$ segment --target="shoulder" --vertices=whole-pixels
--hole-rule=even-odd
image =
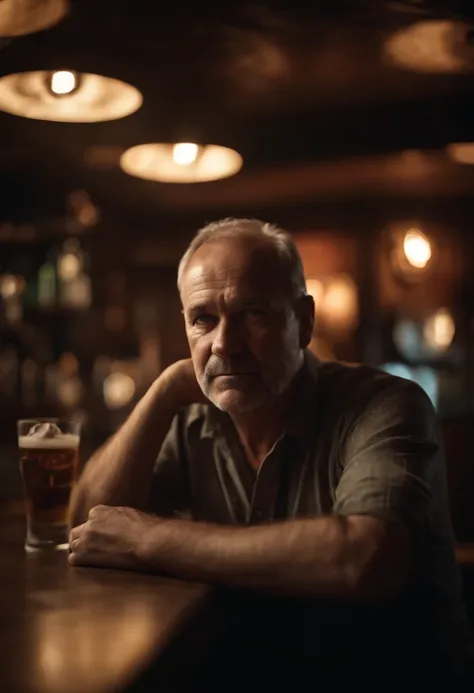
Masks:
[[[423,400],[430,401],[424,390],[413,381],[396,376],[366,365],[340,362],[320,362],[318,369],[318,384],[322,391],[327,391],[334,395],[340,395],[366,397],[368,402],[372,401],[376,398],[385,395],[403,399],[413,397]]]
[[[329,362],[321,362],[319,366],[318,384],[321,395],[330,407],[331,403],[355,425],[374,426],[387,426],[409,420],[414,428],[429,429],[430,436],[436,426],[436,415],[430,399],[423,389],[413,381],[395,376],[365,365]]]
[[[320,362],[318,370],[317,388],[320,402],[324,403],[323,409],[336,411],[347,414],[360,412],[381,392],[391,385],[391,376],[374,368],[365,365],[336,362]]]

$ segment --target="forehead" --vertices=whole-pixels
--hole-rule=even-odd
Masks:
[[[289,288],[289,278],[285,276],[277,253],[269,244],[258,239],[248,239],[225,238],[203,244],[192,257],[183,275],[182,290],[182,298],[184,304],[201,296],[210,299],[215,295],[228,293],[237,298],[249,296],[267,298],[285,294]]]

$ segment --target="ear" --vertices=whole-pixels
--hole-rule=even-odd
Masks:
[[[297,309],[297,316],[299,321],[300,341],[300,348],[305,349],[311,341],[314,329],[315,306],[313,297],[309,295],[304,295],[299,301]]]

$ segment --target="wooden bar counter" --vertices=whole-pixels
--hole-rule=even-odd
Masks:
[[[67,551],[27,553],[24,548],[24,516],[20,513],[2,512],[0,518],[0,689],[4,693],[105,693],[109,691],[139,690],[134,683],[153,661],[159,661],[186,630],[190,629],[208,607],[211,595],[209,587],[130,571],[70,567],[67,560]],[[182,669],[186,665],[185,654],[180,659]]]
[[[227,624],[222,602],[216,602],[214,591],[206,585],[165,578],[160,576],[130,571],[70,567],[67,552],[26,552],[24,547],[25,523],[23,508],[20,502],[16,507],[0,508],[0,693],[143,693],[155,690],[165,693],[204,690],[196,681],[212,683],[208,676],[202,679],[202,671],[206,672],[206,660]],[[457,547],[457,558],[466,579],[465,584],[471,619],[474,615],[474,587],[471,576],[474,565],[474,544],[462,544]]]

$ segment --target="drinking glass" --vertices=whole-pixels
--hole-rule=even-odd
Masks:
[[[78,464],[78,452],[80,440],[80,423],[72,421],[63,421],[55,418],[19,420],[17,425],[21,472],[25,496],[27,529],[25,546],[27,550],[32,550],[48,548],[57,550],[68,549],[68,515],[71,492],[76,479]]]

